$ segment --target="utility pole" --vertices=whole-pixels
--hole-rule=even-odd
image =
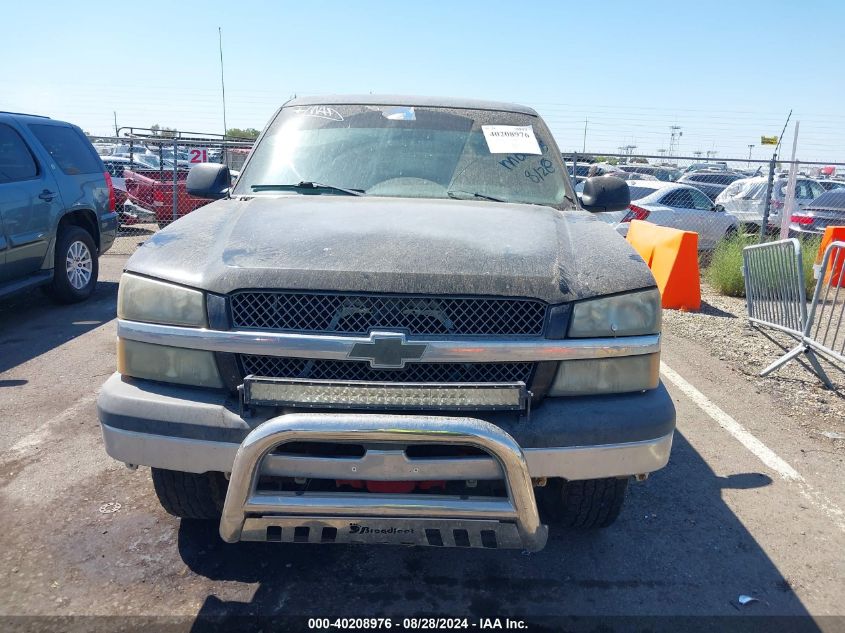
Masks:
[[[787,185],[787,192],[785,202],[781,212],[780,225],[780,239],[786,239],[788,236],[792,210],[795,203],[795,194],[798,165],[796,161],[796,153],[800,121],[796,121],[794,131],[794,136],[791,155],[790,170]]]
[[[770,216],[771,200],[774,182],[774,174],[777,164],[779,148],[791,117],[792,110],[790,110],[781,133],[779,137],[771,160],[769,164],[769,169],[763,214],[760,231],[760,243],[764,243],[768,230],[768,221]],[[797,129],[796,131],[796,144],[797,142]],[[783,212],[786,213],[786,207]]]
[[[116,111],[113,111],[114,119],[115,136],[117,137],[118,135],[118,128]]]
[[[748,156],[748,167],[752,166],[751,165],[752,148],[756,146],[753,144],[748,144],[749,153]]]
[[[583,139],[582,153],[586,153],[586,146],[587,130],[588,120],[585,118],[584,134]]]
[[[226,109],[224,73],[223,56],[222,39],[222,28],[218,26],[219,45],[220,67],[222,102],[223,126],[223,144],[222,159],[224,164],[228,164],[226,152],[226,136],[227,132]]]

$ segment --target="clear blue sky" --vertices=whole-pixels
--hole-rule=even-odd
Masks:
[[[534,106],[547,119],[563,151],[581,148],[587,118],[587,149],[610,152],[631,143],[647,154],[668,146],[670,125],[682,126],[681,152],[716,150],[720,155],[746,157],[751,142],[755,158],[770,156],[770,148],[760,148],[759,136],[779,134],[790,107],[801,124],[798,156],[806,160],[845,160],[845,4],[842,0],[665,2],[600,0],[593,2],[440,1],[266,2],[207,0],[203,2],[15,2],[4,5],[0,57],[0,109],[36,112],[73,121],[94,134],[113,131],[113,110],[120,125],[148,126],[154,123],[191,131],[222,130],[217,26],[223,29],[229,127],[262,127],[277,107],[292,94],[371,92],[459,96],[514,101]]]

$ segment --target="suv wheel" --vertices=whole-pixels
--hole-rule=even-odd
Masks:
[[[567,481],[560,479],[549,481],[548,485],[539,491],[541,506],[548,521],[553,524],[578,528],[603,528],[612,525],[620,514],[628,483],[628,478],[606,478],[580,481]]]
[[[53,279],[48,291],[53,298],[62,303],[75,303],[87,299],[94,291],[98,277],[98,267],[97,250],[92,236],[85,230],[76,226],[69,226],[64,229],[58,237],[55,258]]]
[[[228,483],[222,473],[210,472],[199,474],[152,468],[151,473],[156,494],[161,505],[171,515],[186,519],[220,519]]]

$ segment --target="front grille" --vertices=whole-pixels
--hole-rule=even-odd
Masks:
[[[540,336],[543,332],[547,306],[544,302],[528,299],[427,297],[423,296],[388,296],[349,294],[325,294],[265,291],[243,291],[231,295],[231,314],[234,327],[313,333],[367,334],[372,329],[399,329],[413,335],[485,335]]]
[[[523,382],[528,386],[535,364],[527,362],[503,363],[412,363],[401,369],[372,369],[366,361],[315,360],[254,355],[240,355],[240,363],[244,374],[264,377],[346,381],[422,383],[502,383]]]

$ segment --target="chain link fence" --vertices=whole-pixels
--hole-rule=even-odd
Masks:
[[[629,211],[607,219],[619,225],[637,219],[698,233],[700,251],[712,250],[724,239],[741,233],[762,242],[781,237],[817,238],[828,224],[845,224],[845,163],[768,161],[734,158],[701,158],[697,156],[662,156],[581,152],[562,155],[577,184],[590,176],[613,175],[626,179],[631,190],[632,201]],[[816,202],[823,194],[834,189],[842,189],[838,212],[823,201],[821,206]]]
[[[111,251],[117,253],[129,253],[157,230],[211,201],[188,195],[186,183],[189,170],[194,165],[207,162],[227,164],[235,181],[255,141],[248,139],[236,139],[219,135],[130,127],[119,129],[116,137],[89,137],[112,178],[115,189],[119,224],[118,237]]]
[[[632,219],[645,219],[653,223],[696,232],[699,236],[699,250],[710,251],[725,239],[742,233],[760,242],[780,236],[817,237],[828,224],[845,225],[845,203],[840,211],[814,209],[814,201],[827,191],[840,188],[845,202],[845,163],[799,162],[689,156],[664,156],[575,152],[562,155],[579,189],[586,177],[614,174],[628,181],[633,200],[627,212],[616,212],[603,219],[618,225],[624,234],[624,225]],[[124,126],[113,137],[95,136],[90,137],[112,178],[115,187],[120,224],[114,252],[130,253],[152,233],[211,201],[188,195],[186,179],[192,165],[207,162],[227,164],[236,179],[255,141],[220,135]]]

